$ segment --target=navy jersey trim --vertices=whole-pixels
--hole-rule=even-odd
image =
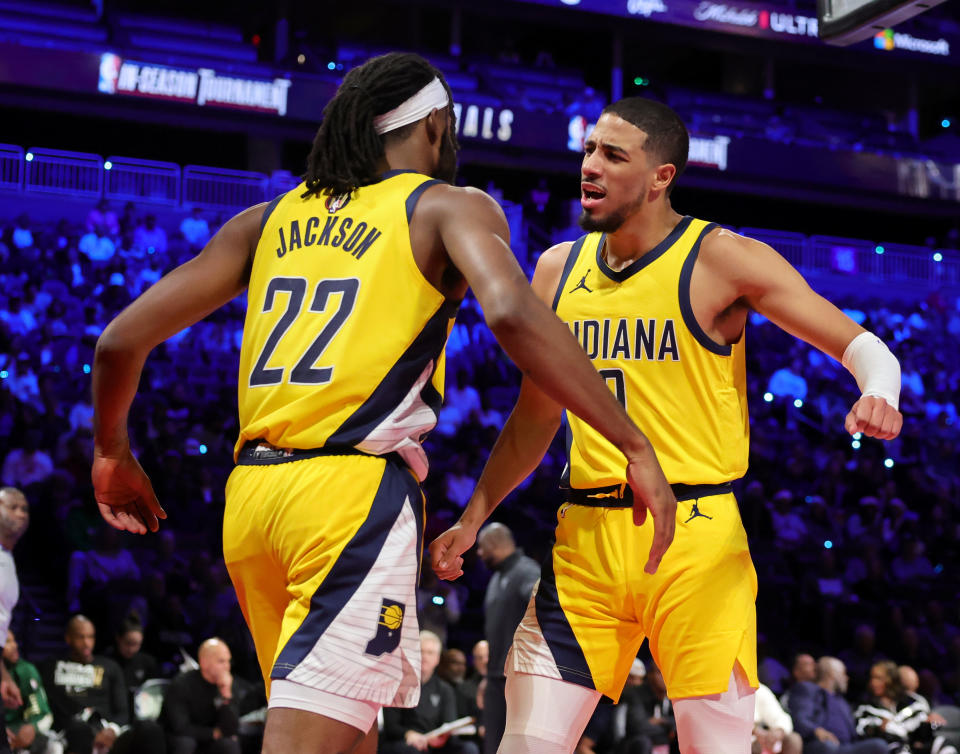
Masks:
[[[282,649],[271,671],[271,678],[285,678],[304,660],[321,636],[353,596],[362,581],[357,575],[367,573],[376,561],[395,522],[401,513],[403,505],[409,500],[417,522],[419,546],[423,521],[423,498],[419,486],[404,465],[387,461],[376,493],[370,506],[368,516],[344,549],[326,577],[311,597],[309,613]],[[415,605],[407,605],[404,617],[407,611],[415,611]]]
[[[398,401],[408,394],[428,363],[437,361],[446,343],[449,320],[455,317],[460,301],[446,301],[428,321],[415,339],[385,376],[367,400],[330,435],[325,444],[353,446],[360,442],[396,408]],[[426,403],[437,412],[439,408],[439,394],[429,380],[421,395]]]
[[[583,245],[587,237],[587,233],[576,240],[573,244],[569,252],[562,271],[555,294],[552,305],[552,309],[556,311],[564,288],[570,274],[578,259]]]
[[[286,192],[277,196],[271,200],[264,210],[261,220],[260,227],[260,235],[262,236],[264,229],[269,218],[281,200],[286,194]]]
[[[563,680],[592,689],[596,688],[588,663],[560,603],[553,564],[553,549],[556,543],[555,539],[541,567],[541,577],[535,598],[536,618],[543,636],[546,641]]]
[[[444,181],[437,179],[430,179],[421,184],[414,189],[408,197],[405,204],[407,221],[409,225],[411,220],[416,206],[418,202],[425,190],[437,184],[444,183]],[[410,173],[415,171],[406,171]]]
[[[600,271],[609,278],[618,283],[623,282],[655,261],[670,249],[687,229],[693,220],[692,216],[684,216],[674,229],[658,244],[622,270],[616,271],[612,270],[603,259],[602,255],[605,239],[605,233],[601,238],[596,251],[596,259]]]
[[[682,267],[679,282],[679,303],[683,320],[687,328],[700,345],[712,353],[722,356],[730,356],[732,352],[732,346],[718,343],[709,337],[697,321],[693,313],[690,296],[690,284],[695,263],[697,259],[703,238],[711,231],[719,225],[710,222],[703,230],[692,247]]]
[[[380,180],[385,180],[394,176],[404,174],[414,174],[419,172],[411,169],[393,169],[383,172],[380,177]]]
[[[560,479],[560,488],[568,488],[570,485],[570,478],[572,462],[572,452],[573,440],[572,429],[568,419],[567,412],[565,408],[562,413],[562,427],[564,434],[564,440],[566,459],[566,463]]]

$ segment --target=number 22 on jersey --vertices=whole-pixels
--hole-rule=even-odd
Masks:
[[[336,296],[339,302],[336,310],[314,340],[289,371],[288,384],[299,385],[321,385],[329,383],[333,377],[334,366],[314,366],[325,350],[353,312],[361,282],[356,278],[320,280],[315,287],[307,312],[321,314],[326,312],[332,295]],[[281,294],[286,294],[287,306],[268,336],[251,372],[249,382],[250,387],[273,386],[284,383],[287,367],[268,367],[271,358],[283,338],[291,327],[304,313],[304,305],[307,298],[308,281],[301,277],[274,277],[268,284],[262,309],[263,313],[271,312]]]

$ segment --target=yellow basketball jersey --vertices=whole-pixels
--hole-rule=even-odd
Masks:
[[[350,446],[375,456],[397,451],[421,480],[427,475],[427,462],[420,441],[435,424],[443,394],[444,349],[459,302],[449,302],[423,276],[413,257],[408,223],[422,191],[439,181],[411,171],[391,171],[376,183],[359,188],[350,195],[302,197],[304,184],[279,197],[267,208],[252,267],[238,381],[240,432],[236,452],[249,440],[262,439],[279,448],[312,449],[327,446]]]
[[[743,340],[730,347],[712,341],[695,321],[690,302],[690,279],[702,239],[715,225],[686,216],[662,242],[621,271],[614,271],[601,259],[605,234],[589,233],[575,242],[567,259],[553,304],[558,316],[565,321],[631,417],[652,442],[669,483],[718,484],[741,477],[746,472],[748,457],[748,424]],[[625,457],[591,427],[568,411],[568,485],[574,488],[600,487],[625,483]]]

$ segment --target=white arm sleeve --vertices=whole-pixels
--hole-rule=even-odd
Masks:
[[[898,409],[901,384],[901,374],[899,362],[886,345],[873,333],[863,332],[852,340],[846,348],[842,357],[842,365],[854,376],[863,396],[877,396],[886,400],[893,408]]]

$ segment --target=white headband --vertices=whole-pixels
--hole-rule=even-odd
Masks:
[[[446,89],[436,76],[434,79],[415,94],[395,108],[374,118],[373,125],[378,135],[397,129],[426,117],[432,110],[446,107],[449,103],[449,99]]]

